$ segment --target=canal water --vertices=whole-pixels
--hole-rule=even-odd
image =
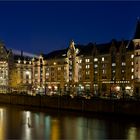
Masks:
[[[43,110],[32,108],[25,108],[16,106],[12,106],[0,105],[0,140],[14,139],[33,140],[91,140],[96,139],[94,140],[101,139],[126,139],[135,140],[140,139],[140,122],[138,118],[137,119],[125,116],[121,117],[120,116],[100,115],[89,113],[83,114],[75,112],[70,112],[54,110]]]

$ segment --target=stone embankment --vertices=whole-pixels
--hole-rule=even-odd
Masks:
[[[78,111],[87,112],[85,111],[92,112],[106,113],[121,114],[140,115],[140,111],[139,107],[140,105],[140,101],[132,100],[115,100],[95,98],[91,99],[75,98],[71,98],[68,96],[33,96],[25,95],[7,94],[0,94],[0,103],[4,103],[8,104],[17,105],[29,106],[45,108],[50,108],[61,109]]]

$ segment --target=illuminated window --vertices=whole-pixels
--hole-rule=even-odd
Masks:
[[[134,75],[133,76],[132,74],[131,79],[134,79]]]
[[[111,71],[114,73],[115,73],[115,70]]]
[[[112,66],[116,66],[116,63],[112,63]]]
[[[96,74],[99,72],[95,71],[93,72]]]
[[[48,73],[47,71],[46,76],[49,76],[49,72]]]
[[[81,60],[80,58],[79,63],[82,63],[82,59]]]
[[[94,62],[97,62],[98,60],[98,58],[94,58]]]
[[[131,56],[132,60],[134,58],[134,54],[132,54]]]
[[[134,72],[134,68],[133,69],[132,67],[131,72]]]
[[[103,64],[102,67],[105,68],[106,66],[106,64]]]
[[[26,64],[26,60],[24,60],[24,64]]]
[[[55,65],[56,65],[56,62],[52,63]]]
[[[134,62],[131,62],[131,65],[134,65]]]
[[[28,71],[25,72],[27,76],[28,75],[31,73]]]
[[[62,54],[62,56],[66,56],[66,54]]]
[[[86,69],[89,69],[90,67],[90,65],[86,65]]]
[[[90,62],[90,59],[85,59],[85,62]]]
[[[82,76],[79,74],[78,77],[80,81],[82,77]]]
[[[70,70],[69,74],[72,75],[72,72]]]
[[[124,73],[124,70],[122,70],[122,73]]]
[[[104,61],[104,57],[102,57],[102,61]]]
[[[125,66],[127,64],[124,62],[122,62],[122,66]]]
[[[103,74],[106,74],[106,70],[103,70]]]
[[[72,61],[69,61],[69,64],[72,65]]]
[[[83,66],[79,65],[79,69],[82,69],[82,67]]]
[[[18,60],[18,63],[22,62],[20,61],[22,60]]]
[[[86,71],[86,75],[89,75],[90,73],[90,71]]]
[[[97,68],[99,66],[96,64],[95,63],[94,68]]]
[[[61,67],[58,67],[58,71],[62,70],[61,69]]]

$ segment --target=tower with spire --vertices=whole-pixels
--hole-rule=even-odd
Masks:
[[[140,78],[140,21],[138,17],[137,22],[135,33],[133,38],[134,48],[134,71],[135,85],[135,92],[138,93],[140,92],[140,86],[139,88]]]
[[[78,63],[77,56],[78,52],[76,48],[75,49],[75,44],[73,40],[70,42],[70,43],[67,54],[68,60],[68,67],[69,71],[68,69],[69,77],[68,79],[69,83],[69,88],[70,92],[73,92],[74,94],[76,84],[78,81],[78,66],[77,61]]]

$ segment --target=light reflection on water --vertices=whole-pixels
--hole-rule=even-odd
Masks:
[[[5,138],[5,126],[4,121],[5,123],[4,119],[5,113],[3,108],[0,108],[0,140],[6,139]]]
[[[65,113],[56,111],[47,111],[43,112],[35,110],[34,111],[24,110],[18,107],[5,107],[1,106],[0,109],[0,140],[9,139],[15,139],[32,140],[37,139],[35,140],[40,140],[44,139],[49,140],[70,139],[70,140],[101,139],[126,139],[135,140],[140,139],[140,121],[130,120],[126,120],[124,117],[123,119],[110,117],[92,116],[89,117],[81,115],[77,115],[76,113],[72,113],[66,112]]]

